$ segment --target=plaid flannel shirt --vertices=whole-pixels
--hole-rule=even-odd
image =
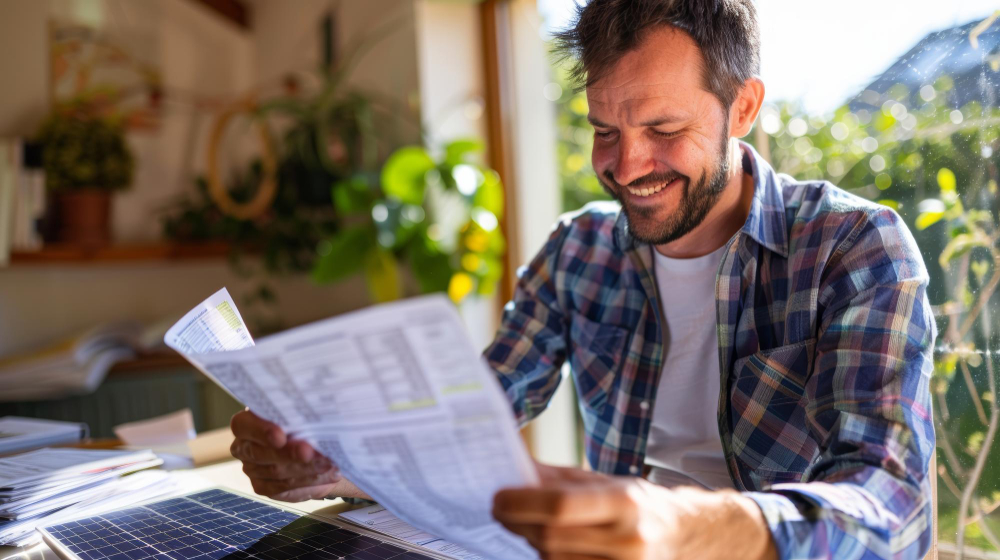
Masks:
[[[716,283],[718,341],[721,378],[717,423],[733,484],[760,506],[782,558],[921,558],[930,545],[932,528],[928,468],[935,445],[929,387],[936,328],[926,293],[928,276],[915,241],[895,211],[848,194],[828,182],[799,182],[777,173],[748,145],[742,144],[744,170],[752,174],[755,194],[745,226],[727,243]],[[568,360],[577,390],[585,431],[586,456],[594,470],[618,475],[641,474],[657,386],[670,336],[663,328],[650,246],[632,239],[617,204],[595,204],[560,220],[539,254],[521,271],[514,298],[505,308],[500,330],[484,354],[508,394],[520,423],[543,411],[561,379],[561,366]]]

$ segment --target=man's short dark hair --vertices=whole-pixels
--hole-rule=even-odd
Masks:
[[[715,95],[726,109],[730,107],[746,80],[760,74],[760,44],[756,10],[752,0],[593,0],[577,7],[576,17],[571,26],[555,34],[557,55],[576,60],[571,69],[571,77],[579,86],[589,86],[608,73],[625,54],[637,48],[649,31],[664,26],[671,26],[687,33],[700,48],[704,62],[703,77],[705,89]]]

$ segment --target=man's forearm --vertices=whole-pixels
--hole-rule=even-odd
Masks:
[[[372,500],[372,498],[346,478],[341,478],[341,480],[335,483],[333,489],[328,496],[330,498],[340,497],[341,498],[357,498],[369,500]]]
[[[698,558],[704,560],[729,560],[734,558],[734,551],[739,551],[739,558],[750,560],[778,560],[778,554],[768,526],[760,509],[753,500],[731,490],[711,491],[688,487],[668,489],[643,481],[642,485],[656,508],[670,508],[663,512],[662,518],[676,520],[677,537],[670,539],[673,543],[672,558]],[[667,499],[657,499],[657,494],[663,492],[674,493]]]

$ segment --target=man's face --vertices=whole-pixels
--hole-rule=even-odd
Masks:
[[[665,244],[684,236],[700,223],[715,204],[727,184],[729,172],[729,144],[728,108],[724,110],[716,97],[704,89],[701,71],[702,58],[696,43],[685,33],[666,27],[649,33],[637,49],[627,54],[602,78],[587,88],[590,112],[588,118],[595,128],[592,162],[598,178],[606,190],[622,204],[632,235],[638,240],[654,244]]]

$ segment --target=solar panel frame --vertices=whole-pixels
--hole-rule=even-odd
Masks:
[[[115,510],[89,516],[84,516],[72,521],[65,521],[50,527],[53,529],[70,525],[98,517],[116,515],[139,508],[148,508],[155,505],[168,503],[181,498],[189,498],[215,491],[219,491],[256,502],[258,506],[267,506],[298,517],[273,533],[267,533],[247,548],[261,547],[251,553],[243,553],[244,548],[221,557],[227,560],[243,560],[253,558],[259,558],[265,560],[278,560],[289,556],[284,555],[285,547],[281,555],[269,554],[267,550],[276,550],[277,544],[282,543],[287,548],[295,537],[301,539],[293,542],[302,550],[297,549],[305,556],[298,556],[304,560],[310,558],[309,554],[318,551],[309,547],[310,543],[309,539],[313,539],[312,546],[319,540],[329,541],[336,538],[337,531],[348,531],[366,539],[371,539],[419,556],[404,555],[392,557],[399,560],[414,560],[421,557],[434,560],[451,560],[451,558],[438,553],[368,529],[360,525],[313,514],[296,509],[283,504],[220,486],[216,486],[165,498],[161,496],[157,498]],[[47,527],[39,529],[45,543],[63,560],[98,560],[94,557],[81,557],[65,544],[62,537],[56,535]],[[158,552],[153,558],[164,560],[175,560],[194,556],[187,556],[183,551],[193,549],[205,554],[212,554],[194,547],[208,543],[207,539],[202,542],[195,543],[187,542],[187,548]],[[148,528],[140,527],[141,523],[129,520],[136,528],[129,529],[146,537],[167,535],[165,531],[148,532]],[[291,529],[289,533],[295,532],[295,536],[281,535],[281,531],[303,520],[310,520],[317,523],[305,522],[299,527]],[[317,527],[318,523],[329,526],[329,530],[318,532],[314,529],[310,530],[309,527]],[[106,556],[101,560],[128,560],[124,557],[117,558]],[[373,558],[375,554],[367,555],[363,554],[359,555],[355,554],[356,558]],[[108,542],[121,538],[123,543],[127,540],[116,534]],[[349,551],[344,540],[337,543]],[[175,534],[169,541],[177,541],[181,538]],[[355,540],[353,536],[349,537],[340,533],[347,540]],[[264,540],[273,539],[268,544],[261,544]],[[126,550],[123,555],[131,557]],[[108,535],[101,535],[107,540]],[[275,545],[272,549],[265,547]],[[216,509],[211,508],[215,511],[225,511]],[[153,544],[144,542],[141,544]]]

